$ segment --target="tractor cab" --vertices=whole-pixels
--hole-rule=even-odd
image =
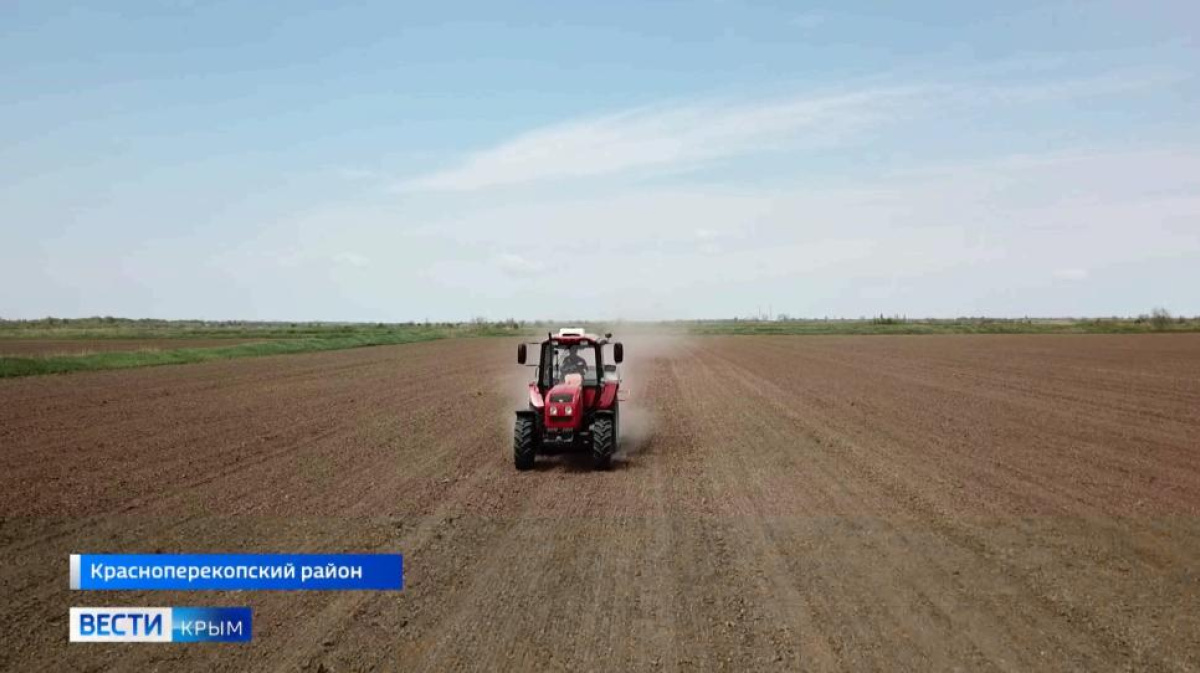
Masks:
[[[542,387],[548,388],[568,383],[580,386],[594,386],[599,384],[602,378],[600,365],[602,358],[599,346],[586,341],[586,337],[569,337],[565,340],[561,337],[557,340],[550,340],[544,344],[539,369],[542,379]]]

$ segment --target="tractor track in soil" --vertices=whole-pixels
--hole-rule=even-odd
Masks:
[[[474,339],[0,381],[0,575],[2,670],[889,670],[1197,670],[1200,656],[1200,335],[628,338],[625,370],[631,397],[622,412],[623,448],[610,472],[591,472],[587,454],[539,457],[535,470],[518,474],[511,464],[512,411],[525,395],[511,340]],[[72,592],[67,589],[68,553],[119,552],[403,552],[407,587],[400,593],[256,592]],[[252,605],[255,641],[247,645],[67,645],[67,608],[72,605]]]

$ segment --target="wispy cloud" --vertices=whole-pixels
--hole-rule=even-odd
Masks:
[[[544,265],[539,262],[527,258],[515,253],[502,253],[497,255],[493,258],[493,262],[504,274],[514,277],[526,277],[533,276],[539,273],[544,269]]]
[[[369,169],[350,167],[337,167],[331,170],[335,176],[342,180],[351,181],[367,181],[380,179],[385,176],[378,171]]]
[[[340,252],[332,256],[332,260],[339,265],[356,268],[365,268],[370,266],[370,260],[363,255],[352,252]]]
[[[1028,105],[1121,94],[1176,83],[1187,75],[1173,70],[1122,69],[1087,76],[989,84],[950,82],[920,83],[769,100],[691,102],[634,109],[610,115],[565,122],[526,132],[492,147],[469,154],[459,164],[396,183],[397,191],[468,191],[557,180],[604,177],[624,174],[671,173],[693,170],[719,160],[786,148],[834,146],[864,141],[883,126],[928,111],[968,107],[988,108],[998,105]]]
[[[468,157],[461,165],[403,182],[398,187],[405,191],[434,190],[461,191],[555,179],[601,176],[637,170],[682,170],[725,157],[770,149],[785,140],[791,143],[830,143],[849,130],[883,122],[903,101],[914,100],[922,91],[918,87],[874,89],[827,96],[806,96],[766,102],[738,103],[704,102],[665,107],[642,108],[602,117],[564,123],[532,131]]]
[[[1079,268],[1062,268],[1054,270],[1053,275],[1056,279],[1071,281],[1078,281],[1087,280],[1089,273],[1087,269]]]
[[[1189,78],[1190,74],[1171,68],[1126,68],[1097,74],[1073,78],[985,87],[969,87],[962,89],[962,97],[976,103],[1028,104],[1081,99],[1124,94],[1171,85]]]

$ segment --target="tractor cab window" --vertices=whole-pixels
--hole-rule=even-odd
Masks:
[[[599,374],[597,370],[595,352],[595,347],[582,345],[574,346],[559,345],[552,350],[552,374],[553,384],[564,383],[568,376],[580,375],[582,385],[596,385]]]

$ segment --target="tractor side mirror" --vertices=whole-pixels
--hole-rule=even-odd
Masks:
[[[614,344],[614,361],[617,363],[621,363],[623,360],[623,344],[619,342]]]
[[[525,343],[519,343],[517,351],[517,359],[518,363],[524,365],[527,359],[527,349]]]

